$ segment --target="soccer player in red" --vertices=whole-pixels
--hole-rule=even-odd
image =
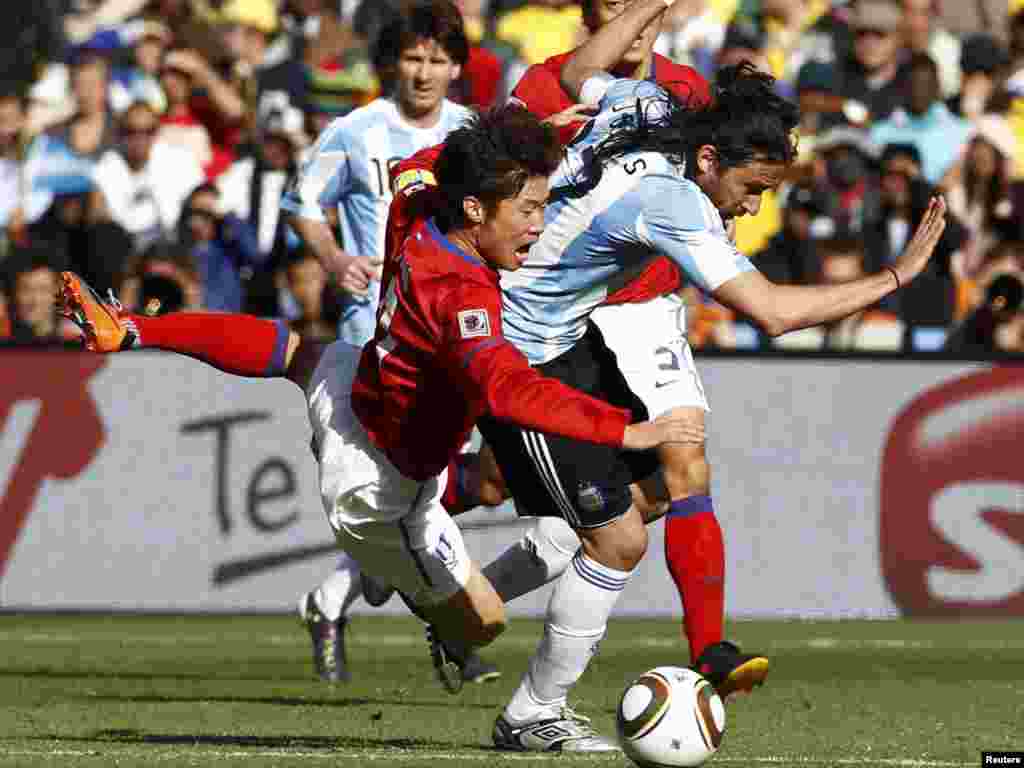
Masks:
[[[702,441],[704,431],[677,417],[630,424],[633,415],[540,375],[502,335],[498,269],[516,270],[542,230],[549,176],[561,156],[555,133],[520,107],[508,107],[479,118],[474,124],[450,135],[434,166],[437,188],[409,183],[393,204],[395,228],[385,258],[376,336],[361,351],[340,341],[327,349],[317,367],[307,393],[325,507],[340,544],[378,581],[399,588],[437,629],[445,645],[463,650],[489,643],[504,627],[504,603],[466,553],[460,532],[440,504],[448,466],[482,413],[546,432],[639,451],[668,442]],[[144,339],[158,321],[136,318],[137,328],[125,327],[115,311],[95,298],[77,278],[66,274],[64,306],[84,327],[90,347],[116,349],[136,330]],[[276,372],[288,356],[289,337],[277,335],[270,365],[252,358],[249,374]],[[431,195],[437,218],[410,215],[404,206],[414,206],[418,192]],[[210,325],[235,323],[237,316],[206,314],[201,319]],[[214,349],[207,361],[224,363]],[[262,328],[270,345],[272,324]]]

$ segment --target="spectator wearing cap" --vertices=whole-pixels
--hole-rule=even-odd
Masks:
[[[924,53],[930,56],[938,66],[940,90],[943,99],[951,97],[960,90],[961,74],[958,64],[961,56],[961,41],[943,28],[937,10],[940,0],[901,0],[902,4],[904,33],[908,50],[913,53]]]
[[[908,78],[905,82],[905,107],[899,107],[889,118],[873,125],[869,135],[876,144],[903,143],[915,144],[921,154],[925,179],[933,185],[937,184],[957,159],[969,136],[970,126],[965,120],[952,114],[940,97],[938,70],[933,60],[926,54],[914,53],[908,63]]]
[[[794,186],[789,190],[784,202],[782,227],[778,233],[772,237],[767,247],[753,257],[759,270],[774,282],[788,284],[809,284],[817,281],[819,273],[815,244],[816,240],[835,231],[834,223],[827,216],[828,200],[824,193],[813,184],[802,183]]]
[[[295,176],[299,155],[309,142],[304,130],[304,118],[300,110],[288,104],[283,93],[277,105],[266,101],[263,113],[258,115],[255,154],[237,161],[217,180],[221,210],[235,216],[254,233],[261,258],[268,266],[253,275],[246,288],[245,312],[264,316],[278,314],[277,288],[274,284],[271,271],[276,266],[284,263],[288,251],[298,245],[298,241],[285,224],[280,214],[280,202],[285,188]]]
[[[1008,57],[1006,52],[995,38],[986,34],[978,34],[964,40],[961,49],[959,64],[961,72],[961,90],[947,100],[947,106],[953,114],[972,120],[984,113],[996,90],[997,78],[1008,63]]]
[[[855,234],[863,233],[869,220],[878,215],[878,181],[873,167],[878,157],[878,148],[869,138],[866,132],[858,128],[839,126],[819,136],[815,146],[820,163],[816,173],[827,201],[827,213],[835,221],[837,229]]]
[[[167,104],[159,80],[164,51],[172,44],[171,32],[167,26],[155,19],[141,19],[124,25],[120,31],[125,44],[131,47],[132,59],[130,66],[113,67],[109,91],[109,101],[114,112],[119,113],[136,101],[144,101],[153,105],[157,111],[162,112]]]
[[[183,204],[190,191],[205,180],[198,160],[189,152],[169,144],[158,137],[159,125],[158,117],[148,104],[137,101],[122,114],[120,126],[121,145],[103,155],[95,170],[95,180],[99,201],[108,217],[122,226],[132,235],[135,249],[142,250],[156,240],[171,236],[179,219]]]
[[[819,111],[841,113],[846,120],[855,125],[866,125],[872,121],[886,118],[905,101],[904,82],[908,74],[901,65],[900,52],[903,41],[903,22],[900,8],[891,0],[859,0],[850,17],[849,24],[854,37],[852,57],[834,62],[835,72],[836,92],[818,104]]]
[[[303,95],[304,77],[301,61],[291,58],[279,59],[280,53],[271,56],[271,39],[281,26],[275,0],[227,0],[221,8],[220,14],[223,44],[230,80],[241,95],[250,116],[255,115],[262,95],[269,91],[285,91],[292,103],[300,103]],[[338,21],[337,13],[333,12],[322,14],[318,38],[334,40],[337,36],[345,34]],[[318,43],[315,39],[310,47],[314,49]]]

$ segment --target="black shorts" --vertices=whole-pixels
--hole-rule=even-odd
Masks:
[[[486,416],[477,423],[484,439],[493,451],[508,488],[521,515],[563,517],[573,528],[597,528],[623,515],[632,504],[629,485],[650,475],[658,469],[659,463],[654,450],[637,452],[536,432]],[[541,373],[609,403],[630,410],[633,423],[649,419],[646,408],[628,386],[618,367],[614,353],[605,345],[602,335],[594,324],[589,323],[586,333],[574,347],[553,360],[535,367]]]

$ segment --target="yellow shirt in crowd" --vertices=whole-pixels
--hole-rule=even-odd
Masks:
[[[578,45],[582,34],[582,13],[579,5],[574,3],[560,8],[552,8],[528,5],[503,15],[498,22],[496,33],[498,38],[517,46],[525,62],[529,64],[541,63],[549,57],[569,51]]]

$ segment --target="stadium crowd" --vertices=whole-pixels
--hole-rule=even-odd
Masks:
[[[73,269],[102,291],[113,290],[127,306],[156,313],[199,308],[286,318],[300,334],[328,340],[337,334],[340,290],[282,220],[279,203],[304,154],[330,121],[378,97],[383,87],[374,69],[375,38],[399,0],[39,0],[11,5],[0,40],[0,338],[22,343],[59,341],[73,333],[53,312],[60,270]],[[1024,353],[1024,29],[1024,1],[994,0],[678,0],[655,50],[712,78],[718,67],[748,59],[777,78],[778,89],[801,105],[800,161],[778,195],[768,195],[758,215],[737,220],[737,244],[772,281],[791,283],[842,282],[882,268],[901,252],[937,189],[945,195],[952,215],[930,272],[883,303],[834,325],[768,338],[694,288],[687,289],[689,340],[694,348]],[[576,0],[458,0],[473,48],[450,97],[463,104],[483,108],[504,102],[527,67],[572,48],[586,35]]]

